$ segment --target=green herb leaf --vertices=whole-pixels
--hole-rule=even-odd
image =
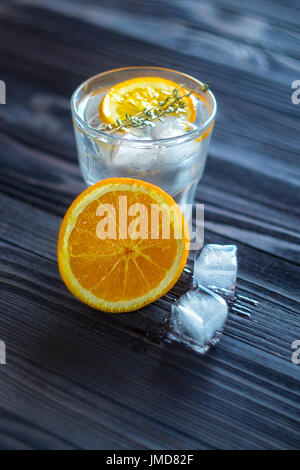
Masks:
[[[143,127],[149,125],[153,126],[153,121],[158,120],[163,120],[164,117],[171,113],[179,114],[184,111],[186,104],[183,100],[183,98],[187,97],[194,93],[207,92],[210,87],[210,82],[205,82],[200,90],[191,91],[181,96],[178,89],[174,88],[170,96],[167,96],[165,100],[158,103],[157,106],[143,110],[135,115],[128,115],[126,112],[125,119],[117,119],[115,124],[104,124],[101,128],[102,131],[108,131],[112,133],[124,128],[128,128]]]

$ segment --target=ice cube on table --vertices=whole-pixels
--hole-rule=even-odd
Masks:
[[[200,353],[204,353],[208,350],[210,346],[217,343],[221,334],[221,330],[223,327],[228,315],[228,308],[226,302],[218,295],[204,288],[189,291],[178,299],[171,307],[170,336],[171,340],[180,342]]]
[[[234,245],[226,245],[208,244],[203,247],[201,252],[194,262],[194,271],[193,278],[194,286],[202,286],[213,289],[221,289],[229,292],[233,292],[235,287],[237,271],[237,247]]]

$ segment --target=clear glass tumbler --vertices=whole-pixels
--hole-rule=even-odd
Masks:
[[[213,128],[217,105],[213,94],[210,90],[206,92],[201,91],[203,83],[185,74],[172,70],[155,67],[131,67],[108,71],[90,78],[80,85],[73,94],[71,103],[75,135],[77,144],[80,165],[83,176],[87,184],[91,185],[103,179],[113,177],[129,177],[147,181],[160,187],[170,194],[186,213],[186,204],[193,204],[197,184],[203,175],[210,140]],[[165,128],[163,134],[164,138],[149,138],[119,133],[108,133],[101,131],[101,124],[98,111],[100,103],[107,90],[119,82],[138,77],[148,77],[155,76],[171,80],[179,84],[187,90],[195,92],[197,109],[196,118],[191,131],[175,136],[172,129]]]

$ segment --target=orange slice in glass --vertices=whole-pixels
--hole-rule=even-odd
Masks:
[[[99,114],[101,122],[109,124],[113,124],[120,120],[126,119],[126,114],[131,115],[135,115],[141,112],[145,109],[153,108],[172,94],[173,89],[177,89],[181,97],[189,92],[175,82],[162,77],[151,77],[140,77],[127,80],[119,83],[110,88],[101,101],[99,109]],[[177,114],[187,122],[194,122],[196,118],[196,111],[195,106],[191,97],[187,95],[183,100],[185,104],[185,109]]]
[[[126,312],[136,310],[152,302],[166,293],[175,283],[183,271],[189,251],[189,235],[187,225],[179,208],[172,198],[161,189],[149,183],[127,178],[111,178],[100,182],[90,187],[77,197],[68,210],[61,225],[58,241],[58,262],[61,276],[69,290],[80,300],[97,309],[109,312]]]

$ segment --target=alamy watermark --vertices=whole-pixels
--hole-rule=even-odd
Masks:
[[[0,80],[0,104],[6,104],[6,85],[4,81],[2,80]]]
[[[300,80],[296,80],[292,82],[291,87],[291,88],[295,89],[291,96],[291,100],[293,104],[298,105],[300,102]]]
[[[6,346],[5,342],[0,340],[0,365],[6,364]]]
[[[298,365],[300,364],[300,340],[294,340],[291,346],[292,349],[296,349],[295,350],[292,354],[291,359],[292,363]]]
[[[108,239],[115,240],[145,240],[149,239],[154,240],[182,239],[187,233],[183,230],[182,215],[177,205],[157,204],[155,203],[146,205],[141,203],[135,203],[128,205],[127,196],[119,196],[117,204],[107,203],[100,203],[96,210],[96,216],[100,218],[96,228],[96,236],[102,240]],[[183,204],[182,209],[188,220],[194,219],[194,230],[191,221],[188,226],[191,243],[190,250],[198,250],[203,246],[204,218],[204,204]]]

